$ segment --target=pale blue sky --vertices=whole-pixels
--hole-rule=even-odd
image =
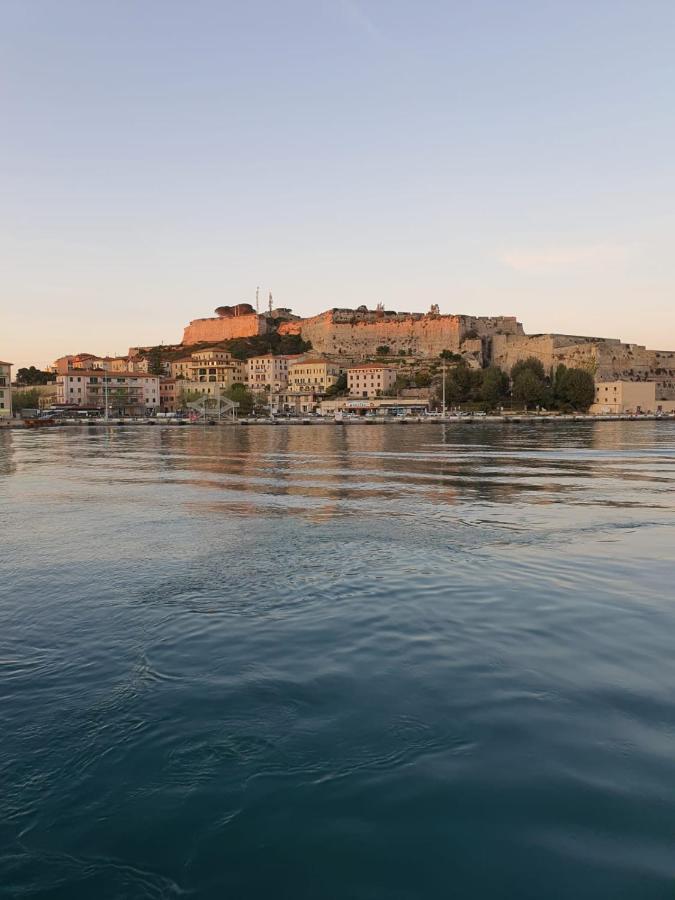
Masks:
[[[436,301],[444,312],[517,315],[529,332],[548,330],[619,337],[661,348],[675,348],[675,52],[675,3],[619,0],[413,2],[409,0],[290,0],[233,2],[205,0],[0,0],[0,356],[20,364],[45,363],[66,351],[124,352],[130,344],[178,340],[188,319],[211,314],[215,305],[253,299],[256,286],[301,314],[383,300],[389,308],[425,310]]]

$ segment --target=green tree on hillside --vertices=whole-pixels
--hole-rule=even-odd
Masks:
[[[234,402],[239,403],[238,414],[244,416],[248,415],[252,411],[254,404],[254,396],[246,387],[243,383],[237,382],[224,391],[224,395]]]
[[[548,391],[547,386],[543,378],[539,377],[535,371],[531,368],[525,368],[518,372],[512,382],[512,393],[513,399],[522,402],[527,406],[536,405],[541,405],[546,402]]]
[[[12,393],[12,406],[15,412],[19,412],[23,409],[38,409],[40,406],[40,392],[34,389],[28,389],[21,391],[16,391]]]
[[[480,399],[493,406],[497,404],[508,396],[509,386],[509,378],[498,366],[491,366],[483,370],[482,375],[482,382],[480,390]]]
[[[532,371],[540,381],[546,383],[546,375],[543,364],[535,357],[530,357],[524,360],[521,360],[514,364],[511,370],[511,379],[514,383],[519,374],[524,371]]]
[[[19,385],[44,385],[49,383],[55,381],[56,377],[54,373],[43,371],[32,365],[29,367],[18,368],[16,376],[16,383]]]
[[[345,373],[340,374],[335,382],[326,389],[326,397],[334,397],[346,392],[348,383],[347,374]]]
[[[162,359],[162,352],[160,347],[153,347],[148,356],[148,372],[152,375],[159,376],[163,374]]]
[[[471,369],[465,364],[461,364],[452,369],[445,379],[446,401],[450,403],[459,403],[473,401],[479,399],[482,382],[482,371]]]
[[[587,370],[572,367],[564,372],[560,386],[556,376],[556,389],[559,401],[578,411],[586,411],[594,401],[595,395],[595,385],[593,377]]]

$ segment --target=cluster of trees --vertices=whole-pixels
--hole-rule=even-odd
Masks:
[[[280,335],[275,331],[265,335],[227,340],[218,345],[219,348],[229,351],[236,359],[245,360],[251,357],[271,353],[275,355],[293,355],[308,352],[312,346],[310,341],[303,340],[299,334],[286,334]]]
[[[22,386],[45,385],[55,381],[56,375],[52,373],[41,370],[32,365],[29,367],[18,368],[16,375],[16,384]]]
[[[40,409],[40,393],[36,388],[31,389],[29,388],[21,391],[16,391],[12,393],[12,406],[16,413],[24,409]]]
[[[537,406],[565,410],[586,411],[593,402],[595,393],[593,376],[586,369],[570,368],[560,365],[552,376],[548,377],[539,359],[532,357],[514,364],[510,378],[497,365],[483,369],[470,369],[463,360],[446,376],[446,403],[480,402],[490,407],[495,407],[510,399],[529,407]]]
[[[229,388],[222,390],[222,396],[226,397],[239,405],[238,411],[240,415],[249,415],[253,409],[255,404],[255,400],[254,396],[243,383],[235,383]],[[201,398],[204,395],[199,391],[182,389],[178,395],[178,402],[180,407],[185,409],[189,403],[193,402]]]

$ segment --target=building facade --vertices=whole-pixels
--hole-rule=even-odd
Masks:
[[[114,415],[150,415],[158,410],[160,403],[159,377],[146,374],[125,373],[110,373],[95,369],[89,370],[83,369],[57,375],[57,403],[83,407],[105,409],[107,401],[108,413]]]
[[[367,398],[378,397],[392,389],[397,377],[395,368],[375,363],[352,367],[347,370],[347,385],[350,396]]]
[[[12,363],[0,361],[0,418],[11,418],[12,414],[11,377],[11,373]]]
[[[323,359],[313,358],[299,361],[290,365],[288,369],[288,392],[310,392],[322,394],[337,381],[342,371],[341,367],[337,364]]]
[[[302,355],[277,355],[268,354],[249,358],[247,362],[247,380],[250,390],[257,392],[278,392],[287,388],[290,366],[302,360]]]
[[[595,389],[595,400],[589,411],[594,414],[614,414],[655,412],[657,408],[655,382],[613,381],[611,382],[596,382]]]

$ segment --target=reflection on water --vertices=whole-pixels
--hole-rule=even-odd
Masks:
[[[0,432],[0,715],[4,738],[0,744],[0,881],[9,896],[88,898],[152,897],[463,898],[658,898],[672,894],[675,751],[673,629],[675,429],[670,422],[568,424],[175,428]]]

